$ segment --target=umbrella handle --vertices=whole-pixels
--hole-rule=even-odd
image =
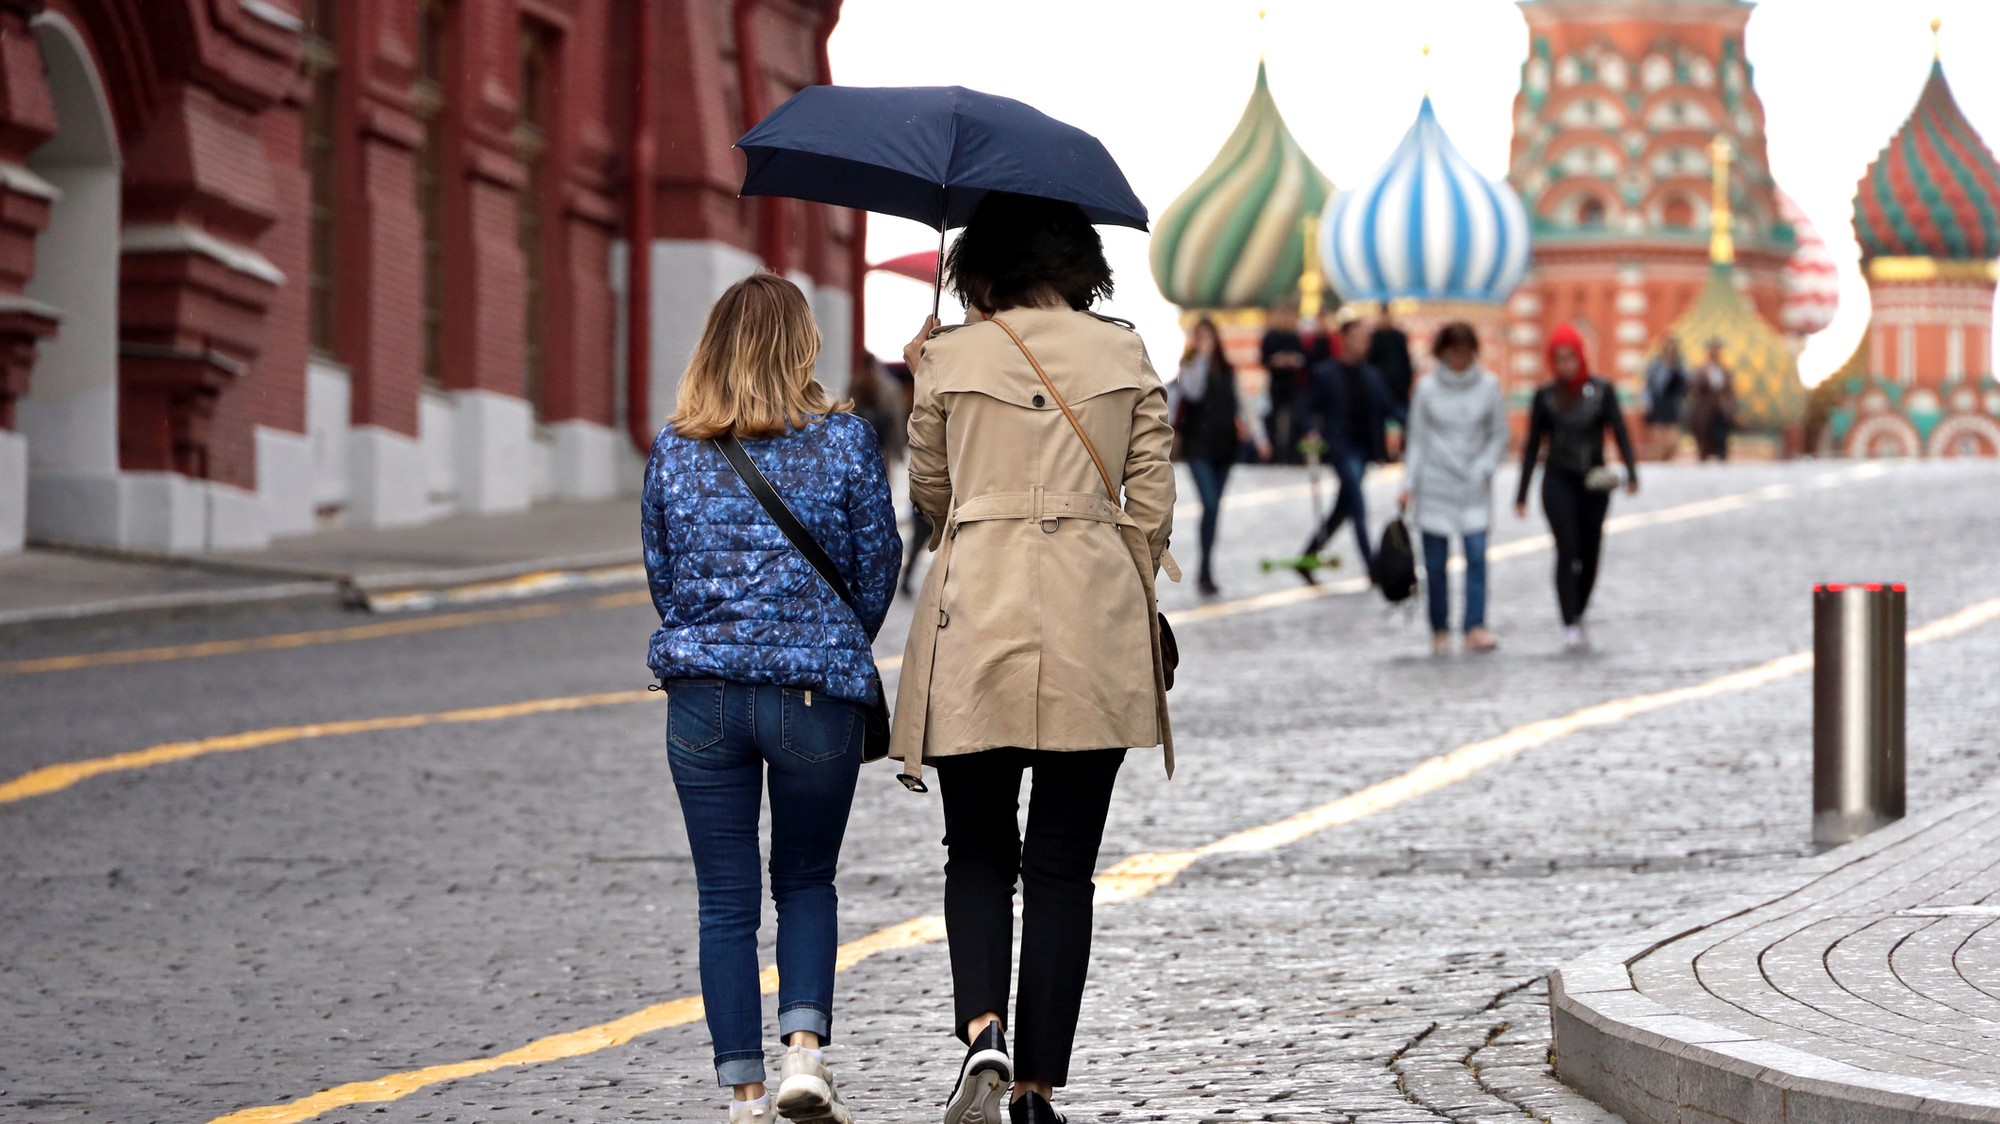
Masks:
[[[941,220],[940,239],[934,282],[934,293],[933,308],[931,316],[934,321],[938,318],[940,309],[945,250],[946,229]]]

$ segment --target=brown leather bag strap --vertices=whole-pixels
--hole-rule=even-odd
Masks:
[[[1082,442],[1096,469],[1111,501],[1115,504],[1121,503],[1119,492],[1092,442],[1062,395],[1019,335],[1011,327],[996,317],[987,317],[989,321],[997,325],[1006,332],[1026,358]]]

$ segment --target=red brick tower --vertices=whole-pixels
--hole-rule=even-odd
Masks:
[[[1534,231],[1534,267],[1510,303],[1515,398],[1544,376],[1540,342],[1557,323],[1574,322],[1591,348],[1594,363],[1635,394],[1650,344],[1689,308],[1709,278],[1710,142],[1720,134],[1737,155],[1730,180],[1739,285],[1764,319],[1777,323],[1785,300],[1784,268],[1794,249],[1794,232],[1782,219],[1766,153],[1764,114],[1744,51],[1744,29],[1752,8],[1745,0],[1519,0],[1532,37],[1517,99],[1509,178],[1528,207]]]

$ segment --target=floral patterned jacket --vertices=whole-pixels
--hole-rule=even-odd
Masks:
[[[902,548],[883,459],[872,427],[852,414],[836,413],[775,438],[743,442],[748,453],[839,568],[861,606],[860,620],[796,551],[712,443],[679,438],[669,426],[658,435],[647,467],[642,499],[642,539],[650,590],[662,623],[649,642],[648,665],[660,680],[705,679],[817,689],[836,699],[871,702],[875,672],[871,643],[883,622],[898,579]]]

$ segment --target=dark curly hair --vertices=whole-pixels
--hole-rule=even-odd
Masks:
[[[1082,310],[1113,294],[1112,274],[1104,256],[1101,237],[1075,204],[1010,193],[992,192],[984,198],[948,254],[946,264],[954,294],[968,306],[990,311],[1046,302],[1052,294],[1073,309]]]
[[[1456,347],[1465,347],[1476,355],[1480,349],[1480,343],[1476,332],[1470,323],[1463,321],[1454,321],[1445,324],[1437,331],[1431,348],[1432,354],[1436,355],[1449,348]]]

